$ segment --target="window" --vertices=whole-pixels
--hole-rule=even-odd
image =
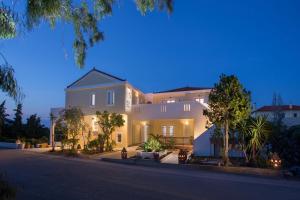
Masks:
[[[299,117],[298,116],[297,112],[296,114],[295,112],[293,116],[295,117],[293,118],[295,118]]]
[[[95,106],[96,97],[95,94],[91,94],[90,99],[90,106]]]
[[[190,104],[184,104],[184,111],[188,112],[189,110],[190,112]]]
[[[166,136],[167,134],[167,126],[162,126],[162,132],[163,136]]]
[[[161,112],[166,112],[166,105],[161,105]]]
[[[174,135],[174,126],[169,126],[169,134],[172,138]]]
[[[115,101],[115,94],[113,90],[109,90],[108,92],[107,90],[107,105],[114,105]]]
[[[121,143],[122,141],[122,134],[120,133],[117,134],[117,139],[116,139],[118,143]]]
[[[96,117],[94,118],[92,118],[92,122],[91,127],[92,125],[92,130],[93,132],[97,132],[98,130],[98,125]]]
[[[167,103],[175,103],[175,100],[174,99],[170,99],[165,102]]]
[[[204,99],[202,98],[195,98],[195,101],[200,103],[204,103]]]

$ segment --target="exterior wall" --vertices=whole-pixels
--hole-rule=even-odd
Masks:
[[[284,114],[285,115],[283,119],[283,123],[288,126],[300,125],[300,111],[298,110],[291,110],[287,111],[282,111]],[[254,116],[267,116],[267,120],[270,121],[272,121],[274,117],[273,114],[273,112],[267,111],[269,112],[264,112],[258,111],[254,113]],[[298,115],[296,116],[298,117],[294,117],[294,114]]]
[[[84,144],[87,144],[88,138],[89,132],[90,134],[90,140],[96,139],[99,136],[97,135],[102,133],[102,131],[99,126],[97,126],[97,130],[93,129],[92,125],[93,121],[93,118],[96,119],[96,115],[86,115],[85,117],[84,115],[84,120],[87,125],[87,127],[85,131],[83,132],[83,136],[81,133],[79,136],[79,143],[83,148]],[[119,128],[116,128],[115,132],[112,133],[111,138],[113,140],[116,142],[116,148],[120,148],[127,147],[128,141],[127,142],[128,132],[128,118],[126,114],[123,114],[123,118],[125,121],[124,126]],[[121,134],[121,143],[117,142],[117,134]]]
[[[95,114],[97,110],[98,111],[102,111],[106,110],[110,112],[123,113],[125,113],[125,84],[119,84],[115,85],[107,86],[99,88],[81,89],[67,89],[66,92],[66,103],[65,107],[67,108],[72,107],[78,107],[82,110],[84,114],[88,115],[89,114]],[[107,91],[110,91],[108,90],[113,90],[115,94],[115,101],[114,105],[107,105]],[[91,100],[91,95],[95,93],[95,106],[91,106],[90,104]]]

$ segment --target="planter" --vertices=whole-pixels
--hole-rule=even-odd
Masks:
[[[25,148],[25,144],[21,143],[22,144],[16,144],[19,146],[16,148],[20,149],[24,149]]]
[[[143,159],[154,159],[158,157],[158,158],[166,154],[167,153],[166,149],[165,151],[157,152],[144,152],[146,151],[137,152],[137,157],[139,157]]]
[[[154,152],[153,154],[154,160],[159,161],[160,156],[159,152]]]

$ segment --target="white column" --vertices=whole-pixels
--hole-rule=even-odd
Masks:
[[[146,123],[143,127],[144,131],[143,129],[144,135],[144,141],[145,143],[148,139],[148,126]]]

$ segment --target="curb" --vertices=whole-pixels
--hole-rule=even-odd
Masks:
[[[187,164],[181,165],[175,164],[171,164],[155,162],[152,160],[130,159],[123,160],[117,159],[106,158],[102,158],[101,161],[115,163],[119,164],[132,165],[148,167],[164,168],[175,169],[199,170],[203,170],[213,172],[231,174],[239,175],[254,176],[258,177],[279,178],[283,178],[281,174],[281,171],[277,170],[269,169],[264,169],[241,167],[226,167],[228,168],[223,167],[213,166],[203,165]]]

